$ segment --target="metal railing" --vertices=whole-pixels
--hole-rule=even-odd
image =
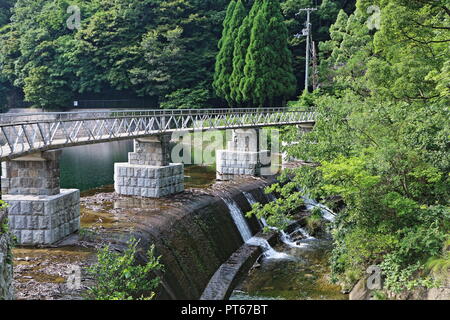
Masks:
[[[312,123],[315,121],[315,113],[310,111],[282,108],[243,108],[241,109],[202,109],[152,110],[100,111],[53,113],[16,114],[5,114],[0,116],[0,161],[11,159],[35,152],[73,146],[131,139],[164,133],[179,131],[188,131],[218,129],[218,130]]]

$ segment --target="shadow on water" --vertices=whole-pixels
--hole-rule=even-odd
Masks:
[[[60,167],[61,171],[61,188],[76,188],[82,191],[88,190],[105,185],[110,185],[114,183],[114,163],[119,162],[128,162],[128,152],[133,151],[133,140],[128,141],[124,141],[66,148],[63,149]]]

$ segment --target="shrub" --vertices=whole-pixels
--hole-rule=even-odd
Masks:
[[[315,235],[321,230],[322,230],[323,224],[323,218],[321,210],[318,208],[314,208],[312,211],[311,215],[306,218],[306,225],[308,230],[310,234]]]
[[[154,253],[155,247],[151,246],[147,253],[148,262],[144,265],[137,265],[135,259],[138,241],[131,239],[128,243],[128,247],[122,254],[112,251],[108,245],[98,252],[98,262],[94,265],[88,268],[88,273],[92,275],[96,280],[96,285],[88,290],[88,297],[97,300],[150,300],[154,298],[155,294],[154,290],[159,286],[160,280],[159,276],[154,276],[153,272],[163,271],[163,266],[160,262],[160,257],[155,258]]]

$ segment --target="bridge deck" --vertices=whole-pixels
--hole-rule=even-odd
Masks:
[[[141,111],[84,112],[74,113],[41,113],[20,115],[8,114],[0,116],[0,161],[9,160],[32,153],[74,146],[140,138],[163,133],[234,129],[305,124],[314,124],[315,118],[314,112],[301,110],[281,108],[272,108],[250,109],[244,109],[155,110]]]

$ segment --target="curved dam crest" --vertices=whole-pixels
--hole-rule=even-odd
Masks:
[[[243,213],[250,211],[251,206],[244,193],[249,193],[260,202],[265,203],[269,201],[263,191],[263,187],[275,182],[274,178],[265,179],[243,178],[238,181],[218,183],[207,189],[190,189],[185,193],[158,200],[154,200],[117,196],[111,210],[119,220],[97,233],[97,237],[110,243],[115,249],[124,250],[128,240],[132,237],[140,240],[138,258],[141,262],[146,260],[145,253],[149,246],[154,244],[156,249],[156,255],[161,257],[161,261],[164,266],[165,272],[159,275],[162,281],[157,293],[156,299],[199,299],[212,277],[222,264],[226,261],[245,243],[224,199],[232,200]],[[250,219],[245,218],[252,235],[258,233],[261,228],[257,219],[254,217]],[[82,206],[88,207],[98,201],[99,195],[91,197],[96,199],[89,204],[89,197],[82,198]],[[108,207],[106,200],[102,207]],[[82,225],[84,219],[82,213]]]

